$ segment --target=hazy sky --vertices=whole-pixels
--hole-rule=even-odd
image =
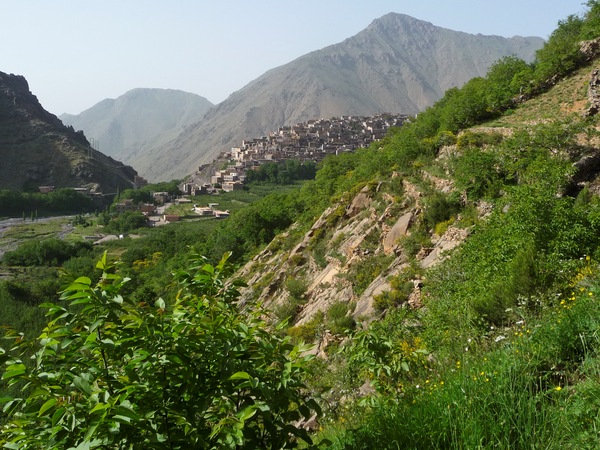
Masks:
[[[30,88],[46,109],[57,115],[67,112],[77,114],[106,98],[116,98],[132,88],[142,87],[179,89],[201,95],[216,104],[268,70],[291,61],[304,54],[342,41],[364,29],[374,20],[390,12],[403,13],[445,28],[476,34],[492,34],[510,37],[515,35],[548,37],[559,21],[585,10],[584,0],[302,0],[295,1],[253,0],[0,0],[0,71],[22,75],[27,78]]]

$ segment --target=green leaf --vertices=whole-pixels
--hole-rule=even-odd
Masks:
[[[256,406],[252,405],[251,405],[238,412],[236,415],[239,420],[243,422],[244,422],[255,415],[257,411],[257,410]]]
[[[202,267],[202,271],[212,274],[214,274],[215,271],[213,266],[209,264],[207,264]]]
[[[64,415],[66,411],[66,408],[62,407],[56,410],[52,416],[52,426],[56,426],[56,425]]]
[[[94,322],[89,328],[89,332],[93,332],[97,328],[105,322],[105,318],[103,317]]]
[[[75,376],[73,379],[73,385],[81,391],[87,395],[91,395],[92,391],[91,387],[89,383],[86,379],[81,376]]]
[[[90,295],[89,291],[85,290],[81,291],[78,291],[68,296],[67,299],[71,300],[84,298],[86,299],[90,299]],[[78,288],[84,288],[88,285],[82,284],[78,284],[76,285],[72,285],[70,286],[75,286]]]
[[[246,372],[238,372],[230,376],[229,380],[237,380],[241,379],[246,380],[250,380],[251,378],[251,376]]]
[[[84,442],[89,441],[90,437],[91,438],[98,427],[100,423],[100,420],[92,420],[86,431],[84,438]]]
[[[15,399],[8,401],[4,406],[2,411],[5,413],[10,414],[9,412],[14,405],[15,407],[23,400],[19,398],[15,398]]]
[[[83,276],[78,278],[74,281],[74,284],[81,284],[89,286],[91,286],[91,279],[88,277]]]
[[[5,372],[2,376],[2,379],[8,379],[16,377],[22,375],[26,372],[26,368],[24,364],[12,364],[7,368]]]
[[[107,268],[108,268],[107,261],[107,251],[105,251],[102,256],[100,260],[100,261],[97,262],[96,267],[97,269],[104,270]]]
[[[90,410],[90,414],[91,414],[97,411],[104,410],[110,408],[110,405],[105,403],[98,403]]]
[[[57,404],[57,400],[54,398],[47,400],[40,408],[38,413],[38,417],[40,417],[47,411],[53,407]]]

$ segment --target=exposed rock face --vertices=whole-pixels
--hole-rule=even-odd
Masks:
[[[390,255],[394,253],[398,247],[399,243],[399,239],[407,234],[410,225],[413,218],[413,212],[408,212],[399,218],[398,220],[386,235],[383,241],[383,250],[386,255]]]
[[[354,199],[350,205],[346,209],[346,215],[349,217],[353,217],[361,211],[369,206],[371,202],[371,199],[368,193],[368,189],[366,186]]]
[[[594,69],[591,74],[590,80],[588,88],[588,101],[590,104],[589,108],[586,110],[585,115],[590,116],[596,115],[600,110],[600,69]]]
[[[307,324],[320,312],[326,313],[332,304],[342,302],[349,305],[351,314],[356,320],[369,321],[378,317],[380,313],[374,306],[374,299],[393,290],[391,279],[407,272],[416,261],[422,268],[427,269],[441,262],[451,250],[460,245],[468,236],[469,230],[450,225],[442,236],[431,236],[432,246],[421,251],[413,262],[399,243],[401,237],[410,236],[412,228],[422,220],[419,188],[405,180],[402,197],[388,193],[385,182],[376,187],[366,187],[357,194],[345,205],[335,205],[325,211],[315,222],[311,228],[289,252],[279,253],[276,249],[289,235],[281,236],[241,270],[240,275],[247,280],[250,286],[261,286],[260,294],[251,288],[242,292],[244,298],[258,295],[267,306],[274,309],[291,301],[284,282],[291,277],[308,281],[303,303],[295,319],[295,324],[299,326]],[[385,265],[362,292],[357,293],[355,287],[358,266],[372,271],[370,264],[360,266],[368,261],[385,261]],[[412,290],[405,301],[408,307],[417,308],[422,306],[421,292],[422,280],[418,277],[412,279]],[[448,182],[423,173],[421,177],[446,192],[454,189]],[[325,255],[321,261],[315,258],[317,248],[321,248],[320,253]],[[263,267],[269,267],[269,275],[265,275]],[[485,215],[488,211],[483,207],[481,214]],[[340,210],[344,211],[343,217],[339,218]]]
[[[0,72],[0,157],[3,161],[0,165],[0,188],[21,189],[25,187],[34,189],[40,185],[52,185],[56,187],[85,187],[106,193],[130,187],[137,172],[131,168],[91,148],[83,133],[74,131],[72,127],[65,127],[58,118],[45,110],[30,90],[25,77]]]
[[[462,243],[467,238],[469,233],[468,229],[462,229],[454,227],[449,227],[445,233],[434,242],[434,245],[430,252],[422,259],[421,266],[426,269],[429,268],[438,263],[443,259],[445,253],[451,250]]]
[[[581,42],[580,45],[580,51],[584,56],[587,61],[591,61],[600,55],[600,38],[598,38],[593,40]]]

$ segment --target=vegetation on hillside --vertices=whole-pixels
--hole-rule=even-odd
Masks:
[[[69,214],[95,211],[96,208],[90,198],[77,192],[72,189],[64,188],[48,193],[39,193],[21,192],[13,190],[0,190],[0,216],[19,217],[29,218],[50,213],[55,214]]]
[[[573,163],[598,152],[597,118],[562,113],[542,120],[529,119],[504,131],[526,107],[525,98],[542,95],[576,70],[590,70],[578,49],[580,40],[600,37],[600,1],[588,1],[588,13],[563,20],[531,66],[510,56],[494,64],[485,78],[474,79],[371,147],[324,160],[315,177],[298,191],[271,194],[207,228],[187,223],[152,231],[145,238],[110,244],[107,252],[122,259],[114,268],[102,256],[100,276],[88,267],[75,279],[71,270],[90,255],[83,252],[62,265],[67,273],[61,304],[47,305],[50,322],[36,341],[8,331],[2,348],[4,404],[0,442],[8,448],[38,448],[41,435],[47,448],[281,448],[320,441],[321,446],[340,449],[405,448],[596,448],[600,443],[599,331],[600,327],[600,199],[593,188],[598,173],[579,173]],[[314,230],[311,252],[318,254],[319,245],[344,218],[345,206],[364,188],[385,182],[384,193],[397,201],[403,196],[403,179],[418,187],[423,201],[409,237],[401,244],[410,268],[390,283],[393,290],[379,300],[387,315],[367,328],[348,315],[349,305],[337,303],[285,337],[286,322],[265,323],[268,312],[253,304],[241,305],[221,255],[230,251],[233,262],[245,262],[290,225],[288,240],[279,239],[271,250],[295,245],[294,236],[308,230],[325,209],[332,206],[321,230]],[[470,230],[470,237],[434,269],[419,268],[416,255],[453,220]],[[333,345],[326,360],[305,360],[291,341],[324,335],[325,324],[334,334],[348,333],[347,345]],[[392,259],[367,256],[347,275],[361,293]],[[293,315],[304,300],[308,281],[290,276],[284,282],[291,304],[273,315],[279,319]],[[424,309],[394,308],[405,300],[410,271],[422,277]],[[323,396],[320,434],[310,437],[296,421],[320,410],[313,399]],[[442,193],[428,181],[431,174],[449,181],[454,189]],[[183,256],[190,245],[209,259],[190,262]],[[487,121],[498,129],[466,129]],[[17,250],[17,254],[37,251],[33,245]],[[365,384],[375,392],[357,395]]]
[[[292,183],[296,181],[314,179],[316,172],[316,164],[312,161],[302,163],[296,160],[287,160],[282,163],[273,162],[262,164],[255,169],[247,171],[246,178],[246,183],[250,183],[265,182],[273,184],[279,184],[283,185]]]

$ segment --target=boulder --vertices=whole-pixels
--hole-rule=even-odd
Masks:
[[[353,217],[365,209],[369,207],[371,203],[371,199],[369,193],[369,189],[366,185],[355,197],[350,205],[348,205],[345,212],[347,217],[349,218]]]
[[[407,234],[411,223],[413,218],[413,212],[408,212],[399,218],[395,225],[392,227],[385,237],[383,243],[383,250],[386,255],[390,255],[394,254],[398,246],[399,239]]]

